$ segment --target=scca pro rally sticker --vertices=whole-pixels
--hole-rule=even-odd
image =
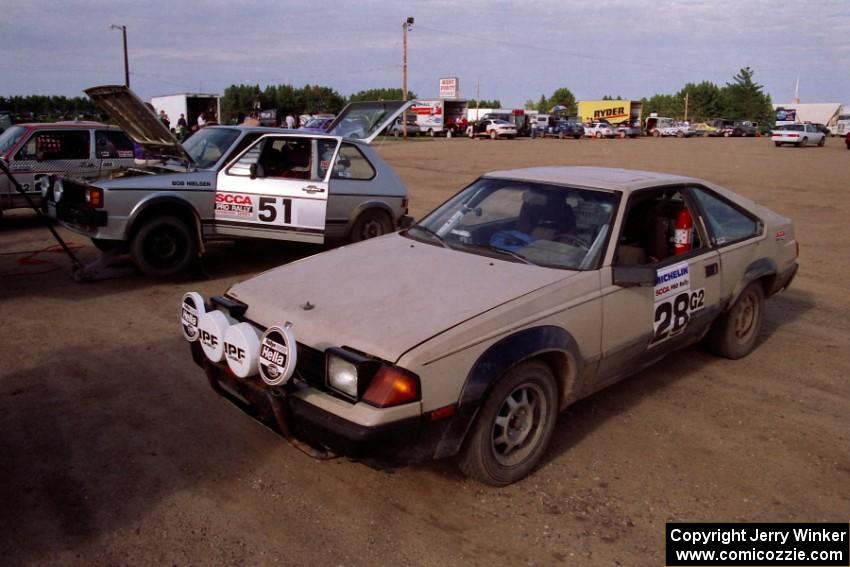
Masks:
[[[196,292],[189,292],[184,295],[181,307],[181,327],[184,337],[187,341],[194,342],[200,337],[198,326],[200,316],[205,313],[205,308],[202,296]]]
[[[289,324],[282,327],[270,327],[262,336],[260,341],[259,364],[259,374],[268,385],[276,386],[285,383],[293,374],[297,359],[297,348],[295,339]]]
[[[236,193],[227,193],[217,192],[215,195],[215,216],[231,218],[252,219],[256,216],[253,199],[251,195],[240,194]]]
[[[683,332],[691,320],[691,314],[704,308],[705,296],[705,289],[690,290],[690,271],[687,262],[683,262],[658,271],[654,293],[654,334],[649,346],[653,347]]]

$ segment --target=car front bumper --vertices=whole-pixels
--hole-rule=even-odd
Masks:
[[[451,418],[434,421],[430,412],[374,426],[367,426],[353,422],[309,402],[303,394],[308,391],[316,392],[311,386],[293,379],[283,387],[269,387],[257,376],[242,379],[236,376],[222,363],[214,363],[206,359],[198,342],[193,342],[191,346],[193,360],[204,369],[208,380],[214,391],[257,420],[276,430],[296,444],[305,444],[314,450],[314,457],[342,456],[380,467],[402,465],[429,460],[443,455],[441,450],[451,432],[456,431]]]

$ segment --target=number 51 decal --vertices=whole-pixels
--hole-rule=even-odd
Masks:
[[[283,224],[287,225],[292,224],[291,218],[292,214],[292,199],[288,198],[280,198],[280,205],[282,208],[283,215],[279,217],[278,199],[274,197],[263,196],[259,197],[258,208],[258,213],[257,217],[259,221],[274,224]]]
[[[654,334],[649,346],[654,346],[681,333],[689,323],[693,312],[700,310],[704,307],[705,290],[702,288],[697,290],[686,291],[655,305],[654,316]]]

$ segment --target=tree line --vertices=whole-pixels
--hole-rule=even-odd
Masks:
[[[770,96],[763,92],[763,85],[757,84],[753,79],[754,72],[749,66],[740,70],[723,88],[709,81],[703,81],[699,83],[687,83],[675,94],[658,94],[640,99],[644,118],[654,112],[661,116],[700,122],[715,118],[738,119],[747,119],[763,124],[774,123],[774,113]],[[525,108],[547,113],[557,106],[563,106],[562,115],[571,116],[577,115],[577,102],[571,91],[566,87],[558,89],[548,98],[543,94],[537,102],[530,99],[525,103]],[[622,100],[621,96],[604,95],[601,100]]]
[[[662,116],[684,119],[687,100],[687,118],[693,122],[717,118],[754,120],[760,123],[772,123],[774,117],[770,96],[763,92],[763,86],[754,82],[752,69],[744,67],[723,88],[709,81],[686,84],[675,94],[658,94],[641,99],[643,116],[655,112]],[[221,123],[232,123],[240,116],[246,116],[257,110],[276,109],[281,113],[338,113],[348,102],[364,100],[400,100],[403,92],[398,88],[379,88],[360,91],[345,97],[333,88],[319,85],[292,86],[287,84],[265,86],[240,84],[227,87],[221,99]],[[0,97],[0,111],[10,111],[18,121],[26,120],[48,121],[79,118],[105,118],[91,100],[85,97],[75,97],[30,95],[24,96]],[[561,86],[548,97],[542,94],[537,101],[530,99],[526,101],[525,108],[547,113],[560,106],[562,115],[575,116],[577,112],[577,101],[570,89]],[[499,100],[480,100],[481,108],[500,108],[501,104]],[[479,101],[469,100],[469,108],[475,108]],[[620,96],[605,95],[603,99],[620,99]],[[409,99],[418,98],[415,92],[408,92]]]

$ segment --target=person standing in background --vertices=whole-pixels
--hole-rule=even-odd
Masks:
[[[288,113],[285,120],[286,122],[286,127],[289,129],[294,129],[295,127],[295,119],[292,113]]]

